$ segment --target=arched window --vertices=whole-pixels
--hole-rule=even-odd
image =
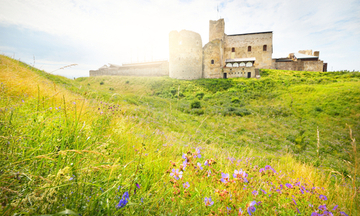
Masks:
[[[234,67],[239,67],[239,64],[238,63],[234,63],[233,66]]]
[[[246,65],[246,67],[252,67],[253,63],[252,65],[252,62],[247,62]]]
[[[251,52],[251,46],[248,46],[248,52]]]
[[[214,64],[214,60],[211,60],[211,64]]]
[[[227,63],[226,66],[227,67],[232,67],[232,64],[231,63]]]
[[[267,45],[263,45],[263,51],[267,51]]]
[[[240,67],[245,67],[245,63],[243,62],[241,62],[240,65]]]
[[[233,52],[235,52],[235,48],[233,46],[232,51]]]

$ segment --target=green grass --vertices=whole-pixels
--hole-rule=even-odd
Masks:
[[[92,77],[73,80],[51,75],[9,58],[0,55],[0,110],[0,134],[1,152],[0,161],[1,213],[5,215],[22,214],[130,215],[227,215],[226,211],[235,216],[240,208],[247,214],[246,207],[252,200],[257,202],[255,215],[295,215],[299,211],[310,216],[322,203],[337,216],[342,211],[355,216],[359,211],[359,196],[356,190],[359,186],[357,159],[358,155],[349,135],[349,125],[353,131],[352,136],[359,140],[360,82],[360,73],[339,72],[329,73],[261,70],[262,79],[203,79],[191,81],[174,80],[167,77]],[[130,193],[129,201],[123,208],[116,208],[125,191]],[[242,178],[233,178],[234,169],[246,171],[248,183]],[[173,169],[184,169],[182,177],[177,180],[171,176]],[[214,202],[212,206],[205,206],[204,197],[211,197]],[[230,175],[229,183],[222,183],[222,172]],[[268,164],[276,171],[258,172]],[[210,158],[217,162],[209,166],[203,164]],[[201,152],[202,158],[196,157],[196,147]],[[185,156],[189,159],[185,169],[183,161]],[[326,195],[328,200],[320,200],[319,195]],[[186,190],[182,185],[187,182],[191,185]],[[318,148],[317,128],[321,137]],[[293,189],[286,187],[287,182],[293,185]],[[331,210],[338,203],[338,210]],[[192,106],[196,101],[200,106]],[[198,161],[203,169],[199,169]]]

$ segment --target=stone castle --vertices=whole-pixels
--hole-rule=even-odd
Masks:
[[[225,35],[225,23],[223,18],[216,21],[210,21],[209,26],[209,41],[203,48],[201,36],[198,33],[185,30],[179,31],[171,31],[169,34],[169,61],[155,61],[143,63],[135,63],[119,65],[109,64],[109,66],[105,65],[97,70],[90,70],[90,76],[112,75],[131,76],[168,76],[172,78],[190,80],[204,78],[229,78],[240,77],[253,78],[260,78],[259,69],[274,69],[304,71],[327,71],[327,64],[319,59],[319,51],[312,52],[312,50],[302,50],[297,53],[290,53],[287,57],[277,58],[272,58],[273,48],[273,35],[272,31],[230,35]]]

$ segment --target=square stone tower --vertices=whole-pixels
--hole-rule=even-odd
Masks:
[[[216,40],[216,39],[223,40],[224,42],[224,37],[225,23],[223,17],[222,19],[216,20],[215,21],[211,20],[209,22],[209,41]]]

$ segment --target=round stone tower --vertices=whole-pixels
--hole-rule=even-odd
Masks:
[[[189,80],[202,78],[202,43],[201,36],[197,33],[191,31],[183,30],[179,32],[175,31],[171,31],[169,34],[169,77],[179,79],[184,79]]]

